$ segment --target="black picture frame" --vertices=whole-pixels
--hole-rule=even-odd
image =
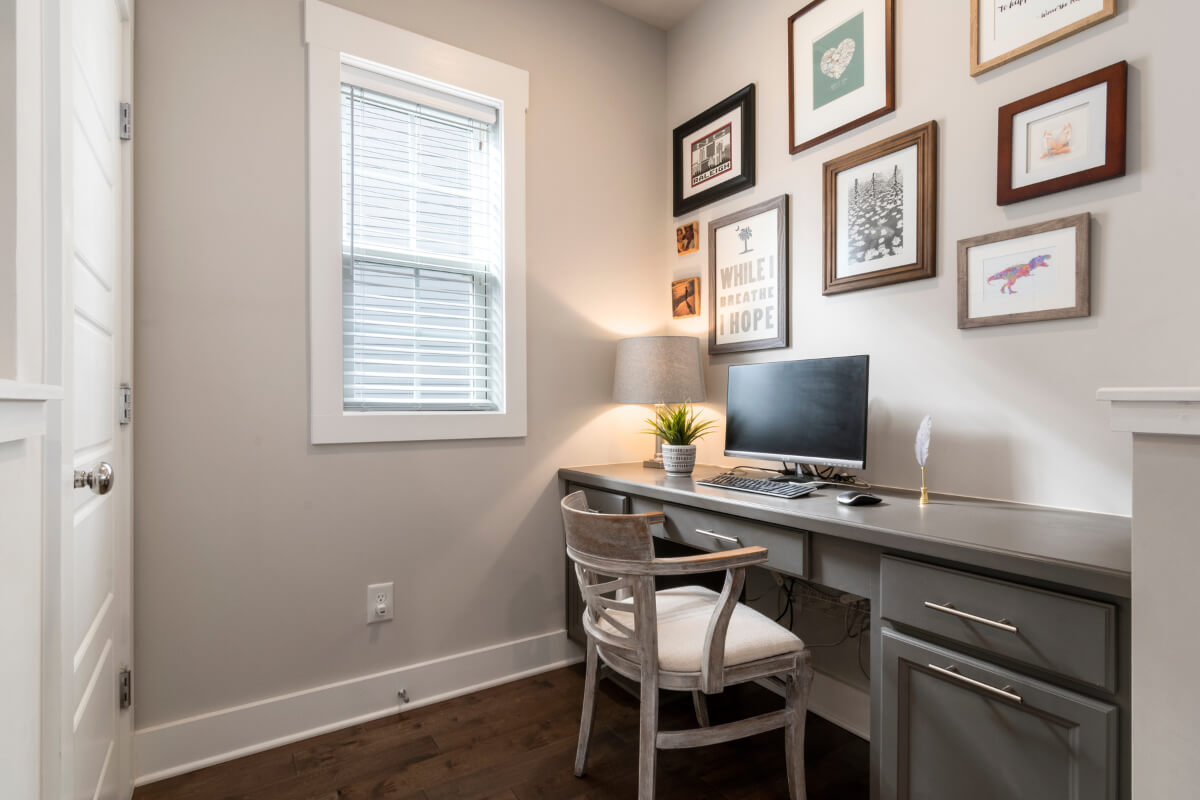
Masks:
[[[673,216],[678,217],[755,185],[756,178],[755,163],[755,84],[750,84],[674,129],[672,138],[673,190]],[[690,178],[684,172],[683,155],[683,144],[689,137],[701,132],[703,128],[738,109],[741,109],[741,135],[733,138],[732,147],[740,149],[740,172],[735,177],[727,179],[709,189],[684,197],[684,182]]]

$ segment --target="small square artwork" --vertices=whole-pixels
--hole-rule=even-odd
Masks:
[[[676,234],[676,239],[677,255],[685,255],[699,251],[699,228],[698,221],[692,221],[677,227]]]
[[[732,123],[728,122],[722,126],[692,142],[690,148],[690,182],[693,189],[733,169],[732,154]]]
[[[959,328],[969,328],[1011,323],[1084,316],[1089,314],[1088,241],[1090,215],[1084,214],[959,241]]]
[[[862,87],[865,82],[864,15],[861,11],[829,33],[813,41],[813,109],[819,108]]]
[[[671,287],[672,293],[672,316],[676,319],[700,316],[700,280],[699,276],[672,281]]]

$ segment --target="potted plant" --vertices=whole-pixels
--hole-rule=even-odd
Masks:
[[[674,407],[667,405],[656,409],[655,416],[646,420],[650,428],[647,432],[661,437],[663,441],[662,450],[663,464],[667,475],[685,476],[692,473],[696,458],[696,447],[695,442],[704,437],[716,423],[711,420],[701,420],[699,410],[684,403]]]

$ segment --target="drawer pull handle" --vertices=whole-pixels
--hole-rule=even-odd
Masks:
[[[742,544],[738,538],[720,534],[710,530],[697,528],[694,532],[707,536],[738,545]]]
[[[923,605],[929,609],[937,611],[963,619],[1011,633],[1018,633],[1018,627],[1011,624],[1006,618],[998,621],[992,620],[955,609],[952,604],[937,604],[926,600]]]
[[[985,683],[966,676],[960,673],[955,665],[951,665],[944,668],[929,663],[928,667],[937,673],[956,681],[987,692],[995,696],[1017,703],[1023,703],[1021,696],[1012,691],[1012,686],[997,688]]]

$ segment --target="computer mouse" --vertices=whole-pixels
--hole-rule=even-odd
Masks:
[[[839,503],[853,506],[872,505],[882,502],[882,498],[878,496],[865,492],[854,490],[841,493],[837,498]]]

